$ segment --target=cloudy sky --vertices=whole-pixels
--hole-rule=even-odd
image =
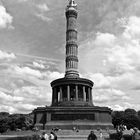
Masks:
[[[65,15],[65,8],[68,2],[67,0],[0,0],[0,111],[7,111],[11,113],[28,113],[38,106],[50,105],[51,101],[51,89],[50,82],[53,80],[64,76],[65,68],[64,57],[65,59],[65,28],[66,24]],[[79,71],[82,77],[91,79],[95,84],[93,90],[93,97],[94,105],[104,106],[108,106],[115,110],[120,110],[128,108],[133,108],[140,111],[140,0],[77,0],[79,14],[78,19],[78,27],[79,35],[78,33],[79,51]]]

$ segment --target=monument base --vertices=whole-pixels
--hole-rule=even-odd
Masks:
[[[54,107],[50,106],[52,107],[40,107],[34,110],[34,114],[35,116],[34,118],[35,126],[39,128],[40,129],[48,129],[48,130],[58,127],[56,128],[63,129],[73,129],[74,127],[80,129],[108,129],[106,128],[112,129],[113,127],[112,123],[111,122],[111,109],[110,109],[106,107],[100,107],[96,106],[90,107]]]

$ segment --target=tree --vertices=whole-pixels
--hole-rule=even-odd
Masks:
[[[125,112],[124,115],[124,123],[127,127],[129,129],[135,127],[139,127],[138,124],[139,126],[139,121],[137,113],[134,109],[127,109],[123,112]]]
[[[139,122],[138,127],[140,130],[140,109],[137,113]]]
[[[127,115],[137,115],[137,112],[133,109],[127,108],[129,109],[127,109],[123,112]]]
[[[114,129],[115,128],[120,125],[122,124],[124,117],[124,112],[122,111],[113,111],[112,116],[112,124],[114,125]]]

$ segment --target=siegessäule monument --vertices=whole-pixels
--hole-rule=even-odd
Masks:
[[[80,129],[94,129],[99,127],[103,129],[108,127],[112,127],[111,120],[111,111],[112,110],[107,107],[103,107],[95,106],[93,105],[92,94],[92,88],[94,84],[91,80],[82,78],[79,77],[78,66],[78,56],[77,33],[77,18],[78,14],[77,9],[77,4],[73,1],[75,0],[70,0],[65,13],[67,22],[66,31],[66,57],[65,61],[66,67],[65,74],[64,78],[58,79],[55,80],[51,82],[52,92],[52,102],[51,106],[41,107],[39,107],[33,111],[34,113],[34,122],[35,126],[40,128],[41,129],[51,129],[55,127],[57,127],[63,129],[72,129],[73,127],[77,127]]]

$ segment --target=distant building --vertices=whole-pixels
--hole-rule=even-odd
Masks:
[[[77,5],[74,0],[70,0],[65,13],[67,21],[66,36],[66,57],[65,61],[66,65],[66,69],[64,78],[58,79],[55,80],[51,82],[52,92],[52,103],[50,107],[39,107],[33,111],[34,113],[34,123],[36,127],[38,127],[42,129],[51,129],[57,127],[57,128],[66,129],[71,129],[75,127],[81,129],[88,129],[101,128],[103,129],[108,127],[112,127],[111,118],[111,111],[112,110],[107,107],[101,107],[95,106],[93,105],[92,94],[92,88],[94,84],[91,80],[82,78],[79,77],[78,66],[78,56],[77,33],[77,15],[78,17]]]

